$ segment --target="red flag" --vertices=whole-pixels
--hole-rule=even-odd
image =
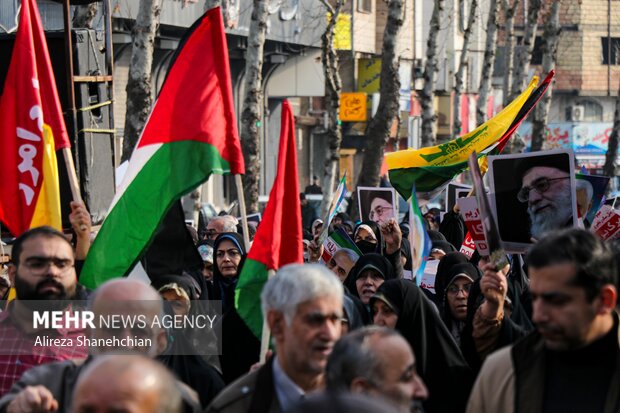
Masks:
[[[241,272],[236,290],[235,304],[239,314],[256,336],[260,337],[262,326],[262,318],[260,308],[260,293],[268,278],[268,270],[276,270],[287,264],[303,262],[301,209],[299,195],[297,160],[294,116],[288,101],[283,101],[282,116],[277,173],[264,214]]]
[[[0,218],[9,229],[16,236],[33,226],[46,224],[60,228],[60,205],[55,150],[70,146],[67,132],[64,123],[56,86],[43,29],[35,0],[23,0],[19,24],[10,65],[0,103],[0,177]]]

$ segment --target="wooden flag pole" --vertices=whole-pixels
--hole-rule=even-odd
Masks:
[[[249,253],[250,245],[246,208],[241,175],[236,173],[235,178],[235,182],[237,190],[237,195],[239,200],[240,212],[242,220],[242,229],[244,242],[246,250],[246,255],[248,251]]]
[[[260,364],[264,364],[266,361],[266,356],[269,349],[270,333],[270,329],[268,325],[266,314],[263,314],[263,325],[262,329],[261,342],[259,362]],[[271,269],[272,270],[268,270],[268,280],[275,276],[275,270]]]

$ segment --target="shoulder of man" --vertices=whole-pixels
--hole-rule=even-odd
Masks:
[[[218,413],[247,412],[249,408],[254,391],[256,387],[257,379],[260,369],[258,369],[241,377],[222,390],[222,391],[210,404],[205,411],[205,413]],[[269,366],[264,366],[261,368],[266,368]]]
[[[26,387],[41,385],[48,389],[60,403],[69,401],[74,386],[81,369],[88,360],[82,359],[73,359],[48,363],[34,367],[24,372],[18,381],[14,383],[10,390],[0,400],[0,412],[4,412],[11,401]],[[63,410],[61,405],[59,411]]]
[[[487,357],[477,378],[470,396],[467,408],[467,413],[502,412],[509,413],[514,411],[515,382],[515,376],[511,353],[513,347],[507,346],[493,353]]]

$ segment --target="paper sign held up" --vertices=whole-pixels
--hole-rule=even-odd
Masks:
[[[481,216],[478,210],[477,202],[475,197],[467,197],[465,198],[461,198],[457,200],[460,210],[460,212],[465,222],[465,224],[474,243],[476,248],[481,256],[489,256],[489,250],[487,242],[485,238]]]

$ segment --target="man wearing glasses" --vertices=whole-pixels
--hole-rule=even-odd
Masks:
[[[522,177],[520,189],[517,194],[518,202],[527,203],[527,211],[530,221],[530,231],[531,237],[538,239],[548,231],[571,226],[573,221],[572,216],[573,211],[569,163],[561,158],[544,156],[542,157],[524,158],[517,166],[517,175]]]

